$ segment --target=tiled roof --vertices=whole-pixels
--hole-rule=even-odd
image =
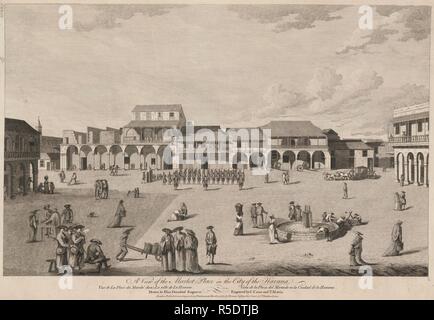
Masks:
[[[264,129],[271,129],[272,137],[326,137],[322,130],[314,125],[309,121],[272,121],[267,124],[261,127]]]
[[[34,134],[40,134],[39,132],[25,121],[24,120],[8,118],[5,118],[5,131],[30,132]]]
[[[334,142],[330,142],[329,145],[330,149],[335,150],[372,150],[372,148],[367,145],[367,144],[360,140],[339,140]]]
[[[183,112],[181,104],[166,104],[164,105],[136,105],[134,109],[131,111],[136,112],[153,112],[174,111]]]

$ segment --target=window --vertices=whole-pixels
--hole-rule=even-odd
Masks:
[[[398,135],[400,134],[400,128],[399,124],[396,124],[394,125],[395,129],[395,134]]]
[[[423,122],[422,121],[418,121],[417,126],[418,130],[417,128],[418,132],[422,132],[423,130]]]
[[[45,163],[44,160],[40,160],[40,167],[43,168],[45,167]]]
[[[355,151],[354,150],[350,150],[350,157],[354,157],[355,153]]]
[[[175,115],[174,116],[174,112],[170,112],[169,115],[169,117],[170,119],[174,119]]]
[[[237,148],[241,148],[241,137],[237,137]]]
[[[366,151],[368,150],[364,150],[363,149],[362,154],[363,157],[367,157],[368,152]]]
[[[156,164],[156,160],[157,159],[153,158],[151,160],[151,165],[155,165]]]
[[[163,118],[163,117],[161,112],[158,112],[158,120],[162,120]]]

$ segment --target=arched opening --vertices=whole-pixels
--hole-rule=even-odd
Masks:
[[[121,169],[124,169],[124,154],[121,147],[118,145],[113,145],[110,147],[109,154],[109,166],[117,166]]]
[[[73,145],[69,146],[68,146],[66,154],[66,164],[67,170],[77,170],[77,169],[79,166],[79,151],[77,147]]]
[[[147,145],[142,148],[142,149],[140,153],[141,159],[141,163],[143,163],[142,169],[146,170],[151,169],[156,170],[159,166],[157,153],[156,155],[155,150],[152,146]]]
[[[303,163],[303,167],[308,169],[312,168],[311,167],[310,163],[311,159],[309,152],[303,150],[298,153],[297,158],[298,161],[302,161]]]
[[[125,155],[124,159],[125,169],[132,170],[139,169],[140,167],[140,156],[138,150],[136,146],[128,145],[125,150]]]
[[[296,159],[295,153],[289,150],[288,150],[284,152],[282,156],[282,164],[283,162],[284,169],[292,169],[292,166]]]
[[[14,191],[13,181],[14,179],[14,173],[13,166],[10,164],[5,164],[4,169],[4,196],[5,198],[9,198],[13,195]]]
[[[80,167],[79,165],[80,170],[89,170],[93,169],[93,156],[91,147],[87,145],[83,145],[80,149],[80,163],[79,161]]]
[[[396,157],[396,164],[395,162],[396,168],[396,180],[400,182],[402,178],[403,179],[405,180],[405,169],[404,156],[402,153],[398,153]]]
[[[16,192],[17,194],[21,194],[26,193],[26,183],[27,183],[26,179],[25,170],[26,168],[24,163],[20,163],[17,167],[16,172],[17,182],[17,188]]]
[[[408,173],[408,177],[407,178],[409,183],[414,183],[415,175],[415,164],[414,157],[413,153],[408,153],[407,158]]]
[[[425,169],[424,156],[422,153],[418,153],[416,157],[416,173],[417,181],[418,185],[423,185],[425,181]]]
[[[102,145],[99,145],[95,147],[94,154],[94,167],[100,170],[104,170],[108,169],[109,165],[109,158],[108,151],[106,147]]]
[[[260,152],[253,152],[249,159],[249,164],[250,168],[261,168],[264,166],[264,162],[265,160],[263,154]]]
[[[232,162],[232,168],[235,169],[244,169],[246,168],[248,163],[248,159],[245,153],[241,152],[237,152],[233,157]]]
[[[276,150],[271,150],[271,160],[270,158],[271,164],[271,168],[274,168],[279,169],[280,167],[280,157],[281,159],[280,153]]]
[[[318,169],[326,167],[325,166],[325,155],[323,151],[315,151],[312,156],[312,164],[314,169]]]
[[[425,167],[426,169],[426,176],[425,174],[426,180],[426,186],[429,186],[429,171],[428,173],[429,169],[429,154],[427,154],[427,158]]]

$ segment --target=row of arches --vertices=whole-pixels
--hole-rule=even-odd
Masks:
[[[324,152],[318,150],[311,153],[307,151],[303,150],[296,152],[289,150],[284,151],[282,153],[276,150],[271,150],[271,163],[273,168],[279,165],[285,169],[294,169],[294,164],[296,161],[302,161],[305,167],[309,169],[318,168],[322,168],[326,167],[326,156]]]
[[[37,189],[38,179],[38,174],[37,165],[36,161],[21,161],[17,162],[6,162],[4,166],[4,198],[10,198],[16,195],[21,194],[25,194],[33,191]]]
[[[174,155],[171,150],[165,145],[156,147],[149,145],[141,146],[129,145],[125,146],[115,145],[109,146],[99,145],[92,147],[88,145],[79,146],[71,145],[66,148],[65,158],[61,163],[62,169],[75,170],[90,170],[94,169],[101,170],[106,170],[113,166],[118,166],[122,169],[172,169],[174,164]],[[322,168],[327,167],[326,160],[326,154],[322,151],[316,151],[310,152],[303,150],[299,151],[285,150],[272,150],[265,155],[260,152],[249,153],[239,152],[232,156],[232,159],[226,158],[232,168],[255,168],[270,164],[272,168],[290,169],[294,169],[294,163],[298,161],[302,162],[306,168]],[[196,164],[198,164],[204,169],[208,169],[208,157],[205,151],[200,157],[200,160],[196,154]]]
[[[88,145],[84,145],[80,147],[73,145],[69,145],[66,151],[64,162],[61,167],[68,170],[90,170],[95,169],[102,170],[106,170],[113,166],[118,166],[122,169],[171,169],[173,165],[172,154],[169,148],[165,146],[160,146],[156,151],[154,147],[149,145],[139,148],[133,145],[129,145],[124,148],[118,145],[114,145],[107,147],[103,145],[99,145],[92,148]]]
[[[395,163],[396,177],[397,181],[401,181],[403,178],[406,183],[411,184],[417,183],[419,185],[429,185],[429,177],[428,173],[429,161],[429,154],[421,152],[416,153],[410,152],[406,153],[398,152],[395,158]]]

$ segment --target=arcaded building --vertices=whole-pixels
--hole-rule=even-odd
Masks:
[[[131,121],[118,130],[112,128],[100,129],[88,127],[87,132],[78,132],[71,130],[65,130],[61,150],[61,169],[74,170],[106,170],[116,165],[125,170],[144,169],[173,169],[191,167],[206,169],[215,168],[249,168],[262,166],[269,158],[273,167],[292,169],[295,163],[301,163],[308,168],[330,168],[330,158],[327,137],[321,130],[309,121],[273,121],[261,127],[255,128],[222,128],[218,126],[200,126],[187,121],[181,105],[138,105],[131,112]],[[194,141],[191,145],[187,139],[194,134]],[[238,132],[232,136],[232,131]]]
[[[40,157],[40,132],[35,129],[23,120],[7,118],[5,118],[4,154],[4,197],[9,198],[18,194],[24,194],[36,190],[38,181],[38,161]],[[29,178],[31,178],[31,183],[29,183]]]
[[[392,146],[394,151],[396,180],[400,181],[401,177],[404,177],[405,183],[429,186],[429,176],[428,172],[429,162],[429,102],[421,104],[397,108],[394,110],[391,131],[389,134],[389,142]]]

